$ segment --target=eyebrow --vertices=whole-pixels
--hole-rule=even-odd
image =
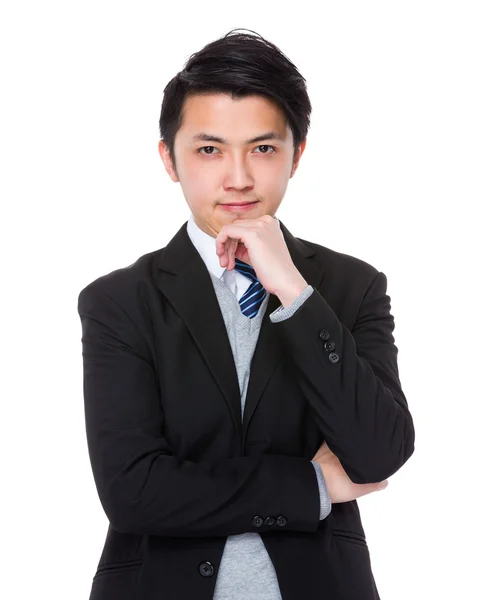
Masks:
[[[270,140],[285,141],[285,136],[279,133],[274,131],[270,131],[245,141],[245,144],[251,144],[257,142],[266,140]],[[215,142],[223,144],[228,144],[227,140],[221,137],[215,136],[205,133],[200,133],[193,136],[192,139],[193,142],[200,141],[208,141]]]

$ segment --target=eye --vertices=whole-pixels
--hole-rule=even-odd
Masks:
[[[277,150],[272,146],[270,145],[259,145],[261,146],[257,146],[257,148],[272,148],[273,152],[269,153],[272,154]],[[263,154],[268,154],[268,152],[259,152]]]
[[[202,153],[201,151],[204,149],[215,149],[215,147],[211,146],[204,146],[206,147],[202,147],[196,151],[198,152],[196,153]],[[208,152],[205,154],[209,155],[213,153]]]

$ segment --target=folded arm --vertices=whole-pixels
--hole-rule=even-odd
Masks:
[[[298,383],[311,406],[328,445],[339,459],[346,473],[354,483],[369,483],[383,481],[397,471],[413,453],[415,436],[413,421],[400,383],[397,362],[398,350],[393,341],[394,319],[390,312],[390,298],[386,293],[387,279],[384,273],[376,272],[365,294],[355,323],[351,332],[341,322],[316,287],[297,311],[287,319],[274,322],[298,376]]]

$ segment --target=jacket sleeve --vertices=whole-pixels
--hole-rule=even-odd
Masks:
[[[270,321],[274,323],[282,321],[292,317],[298,310],[306,300],[313,293],[314,289],[311,285],[308,285],[294,300],[287,308],[280,305],[276,310],[269,314]],[[322,520],[326,518],[331,511],[331,501],[321,467],[319,464],[312,460],[311,461],[316,473],[318,487],[320,500],[320,510],[319,519]]]
[[[82,330],[83,386],[87,445],[96,488],[103,508],[113,528],[121,532],[178,537],[224,536],[248,532],[260,533],[273,530],[315,532],[319,525],[320,500],[316,475],[309,458],[268,454],[252,457],[243,456],[213,461],[191,461],[175,455],[163,433],[164,425],[161,407],[161,392],[147,341],[119,303],[101,288],[90,284],[79,293],[78,308]],[[275,518],[275,524],[262,524],[268,515]]]
[[[387,479],[403,465],[413,453],[415,435],[413,421],[400,383],[397,362],[397,349],[393,335],[394,318],[390,311],[390,298],[387,294],[387,279],[384,273],[377,272],[364,295],[352,332],[340,322],[335,313],[317,289],[313,292],[292,316],[275,324],[298,376],[298,383],[314,411],[315,417],[332,452],[337,456],[350,479],[355,483],[372,483]]]

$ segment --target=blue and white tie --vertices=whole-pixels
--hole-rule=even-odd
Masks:
[[[247,317],[252,318],[257,314],[261,304],[266,295],[266,291],[256,276],[255,270],[248,264],[238,259],[235,259],[235,269],[250,279],[252,283],[240,299],[239,302],[242,313]]]

